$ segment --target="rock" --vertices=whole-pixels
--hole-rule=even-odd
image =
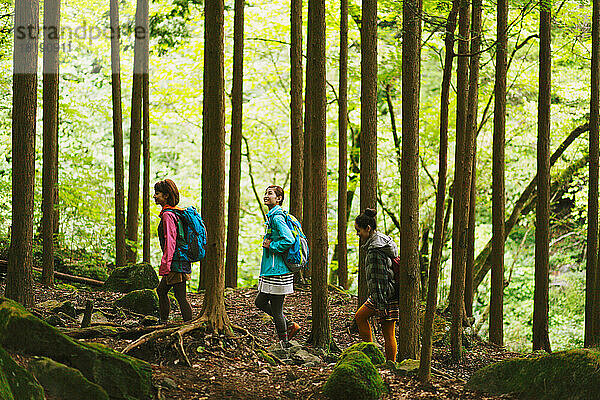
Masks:
[[[5,400],[45,400],[44,391],[42,387],[29,372],[17,364],[4,349],[0,348],[0,399]]]
[[[323,390],[326,395],[333,400],[344,400],[348,399],[359,400],[378,400],[387,390],[383,381],[379,373],[367,355],[358,351],[353,351],[346,354],[335,367],[325,384]]]
[[[53,314],[44,319],[46,322],[51,325],[57,327],[61,327],[65,326],[65,324],[63,320],[58,316],[54,314]]]
[[[148,363],[112,350],[101,345],[78,342],[63,334],[45,322],[32,315],[16,302],[5,298],[0,298],[0,344],[8,349],[13,349],[25,354],[47,357],[80,371],[86,379],[102,387],[112,399],[149,399],[152,389],[151,378],[152,370]]]
[[[558,399],[583,400],[590,399],[597,399],[600,392],[600,354],[599,350],[576,349],[527,358],[517,358],[499,362],[485,367],[475,372],[467,384],[466,388],[492,394],[501,394],[510,393],[514,394],[519,398],[525,398],[545,400]]]
[[[109,400],[107,392],[100,386],[91,382],[84,377],[80,371],[57,362],[45,357],[41,357],[35,359],[29,363],[28,368],[45,390],[46,394],[60,399],[79,400]]]
[[[132,291],[116,301],[114,302],[115,306],[121,307],[140,314],[158,316],[159,314],[158,297],[155,290],[149,289],[144,289],[142,290],[136,290]]]
[[[386,361],[385,366],[387,368],[398,375],[403,376],[413,375],[417,373],[419,369],[420,361],[411,359],[406,359],[398,363],[390,360]]]
[[[42,309],[53,313],[57,313],[62,312],[73,318],[77,318],[77,312],[72,302],[67,300],[66,301],[48,300],[38,304],[37,307]]]
[[[322,362],[322,361],[319,357],[314,355],[303,349],[302,349],[298,351],[293,355],[293,358],[301,360],[301,364],[312,363],[313,363],[317,364]]]
[[[145,315],[140,322],[141,325],[146,326],[150,326],[159,325],[160,323],[160,319],[157,317],[149,315]]]
[[[91,323],[96,324],[105,324],[109,322],[109,319],[100,311],[95,311],[97,312],[93,312],[91,318]]]
[[[113,270],[103,286],[103,290],[126,293],[136,290],[147,289],[153,289],[157,287],[159,282],[157,274],[153,267],[149,264],[141,263],[117,268]]]
[[[168,377],[163,377],[159,383],[159,387],[160,386],[164,388],[172,390],[177,388],[178,386],[176,382],[172,379]]]
[[[374,365],[384,364],[386,361],[385,357],[382,351],[372,342],[362,342],[353,345],[344,351],[340,357],[338,362],[341,362],[347,354],[353,352],[357,351],[361,352],[367,356]]]

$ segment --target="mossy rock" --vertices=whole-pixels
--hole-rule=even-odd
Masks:
[[[44,389],[46,394],[62,399],[79,400],[109,400],[107,392],[102,387],[87,380],[80,371],[45,357],[40,357],[31,361],[28,366],[29,371],[32,373]]]
[[[149,289],[155,289],[158,285],[159,281],[157,273],[151,265],[146,263],[141,263],[117,268],[113,270],[103,286],[103,290],[126,293],[136,290]]]
[[[600,393],[600,352],[586,349],[571,350],[530,358],[518,358],[495,363],[481,369],[474,374],[466,385],[467,389],[493,394],[515,394],[521,398],[546,400],[557,399],[582,400],[597,399]]]
[[[114,305],[140,314],[158,316],[159,314],[159,310],[158,297],[155,290],[149,289],[144,289],[142,290],[135,290],[125,295],[121,298],[115,301]]]
[[[148,363],[120,353],[101,345],[81,343],[72,339],[53,327],[29,313],[20,304],[5,298],[0,298],[0,344],[8,349],[13,349],[26,354],[48,357],[58,362],[79,370],[85,378],[105,389],[111,398],[120,399],[134,398],[139,399],[145,399],[150,397],[151,389],[151,368]]]
[[[323,390],[326,395],[333,400],[344,400],[348,399],[359,400],[377,400],[387,391],[386,387],[379,373],[367,355],[359,351],[347,352],[343,359],[335,367],[325,384]]]
[[[374,365],[382,364],[386,362],[385,356],[381,350],[372,342],[361,342],[351,346],[343,352],[339,359],[338,364],[343,361],[346,355],[350,353],[358,351],[364,353],[370,360]]]
[[[44,391],[42,387],[29,372],[16,363],[4,349],[0,348],[0,399],[5,400],[45,400]]]
[[[74,304],[68,300],[63,301],[53,300],[48,300],[41,303],[37,304],[37,308],[43,309],[53,313],[57,313],[62,312],[74,318],[78,315],[77,314]]]

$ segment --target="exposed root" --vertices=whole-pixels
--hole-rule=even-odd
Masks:
[[[149,333],[141,337],[137,340],[128,345],[121,353],[126,354],[133,349],[143,344],[153,340],[167,336],[178,330],[177,326],[171,328],[163,329],[159,329]]]

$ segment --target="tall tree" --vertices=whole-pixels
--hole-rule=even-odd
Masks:
[[[451,355],[454,360],[460,360],[462,356],[462,326],[464,307],[465,266],[466,258],[467,234],[472,161],[473,135],[467,128],[467,121],[468,101],[467,96],[458,95],[456,109],[456,140],[455,163],[454,194],[453,226],[452,233],[452,278],[451,299],[452,321],[450,332]],[[458,27],[459,27],[459,38],[458,47],[459,55],[465,55],[469,53],[470,0],[460,0]],[[468,93],[469,59],[463,56],[458,58],[457,65],[457,93]]]
[[[302,71],[303,73],[302,58],[302,0],[291,0],[291,10],[290,14],[291,30],[290,58],[291,70],[290,84],[291,86],[290,94],[291,130],[291,173],[290,196],[290,212],[301,221],[303,220],[303,187],[304,165],[304,142],[302,109],[303,95],[302,97],[303,82]]]
[[[142,52],[142,119],[143,135],[142,139],[143,147],[143,176],[142,205],[143,209],[142,214],[143,227],[142,231],[143,243],[143,263],[150,263],[150,133],[149,86],[149,7],[148,0],[144,0],[141,4],[143,7],[141,25],[145,34],[141,42]]]
[[[139,210],[140,163],[141,148],[142,140],[142,112],[143,90],[143,77],[144,51],[143,42],[148,34],[144,27],[144,10],[148,0],[137,0],[135,23],[134,62],[132,93],[130,143],[128,195],[127,202],[127,239],[128,243],[127,252],[127,261],[130,263],[135,263],[137,259],[138,226]]]
[[[593,0],[592,23],[592,42],[590,114],[589,157],[588,219],[586,265],[586,299],[584,347],[600,347],[600,301],[598,288],[600,284],[598,264],[598,202],[599,190],[598,186],[599,174],[599,150],[600,142],[599,137],[600,123],[600,2]]]
[[[492,269],[491,279],[489,337],[490,342],[499,346],[503,346],[503,299],[504,277],[505,197],[504,167],[505,159],[504,155],[505,141],[507,56],[508,0],[499,0],[497,11],[497,39],[494,118],[492,176],[492,224],[493,234],[490,258]]]
[[[467,123],[467,128],[472,138],[472,159],[469,203],[469,216],[467,224],[467,239],[464,300],[466,316],[471,318],[473,314],[473,277],[475,242],[475,229],[476,163],[476,140],[478,125],[477,121],[478,117],[478,101],[479,85],[480,53],[482,18],[482,0],[472,0],[471,38],[469,74],[469,81]]]
[[[340,0],[340,44],[339,67],[339,87],[338,110],[339,165],[338,170],[338,225],[337,234],[338,240],[337,246],[338,250],[337,255],[337,270],[338,282],[340,286],[346,289],[348,288],[347,242],[347,223],[348,219],[347,214],[348,207],[347,202],[347,192],[348,186],[347,182],[348,156],[347,148],[348,146],[347,133],[348,123],[347,98],[348,92],[347,87],[348,65],[348,0]]]
[[[225,129],[224,114],[225,110],[224,87],[224,0],[206,0],[204,9],[205,15],[203,97],[202,174],[202,214],[208,229],[207,236],[206,255],[202,262],[202,268],[206,270],[205,279],[206,291],[203,302],[202,317],[214,331],[228,330],[230,322],[225,309],[224,298],[224,255],[225,229],[224,206],[215,206],[214,197],[215,193],[225,193]]]
[[[450,86],[452,74],[452,67],[454,56],[454,33],[456,28],[459,0],[453,0],[452,7],[449,13],[446,25],[445,50],[445,56],[440,101],[440,139],[438,175],[433,242],[429,267],[429,275],[426,308],[423,325],[422,344],[419,371],[419,379],[423,382],[428,382],[431,378],[432,339],[433,325],[437,304],[437,292],[439,273],[439,267],[442,253],[444,230],[444,208],[446,193],[448,137],[449,101]]]
[[[313,240],[312,201],[313,196],[312,177],[312,170],[311,142],[312,134],[311,127],[312,115],[311,117],[312,108],[314,80],[313,81],[315,63],[311,63],[307,53],[306,72],[305,99],[304,106],[305,110],[304,117],[303,152],[303,178],[302,203],[303,207],[302,216],[302,226],[309,243],[309,248],[313,248],[314,244]],[[314,39],[314,32],[309,29],[307,31],[307,49],[312,48]],[[304,273],[308,276],[310,276],[314,262],[310,259],[307,269]],[[311,18],[311,10],[309,6],[308,18]]]
[[[361,41],[361,124],[360,147],[360,210],[377,207],[377,70],[377,0],[362,0]],[[359,251],[358,298],[359,307],[367,298],[367,291],[364,261],[365,257],[361,241],[361,247]]]
[[[59,70],[60,0],[47,0],[44,4],[44,38],[43,61],[43,161],[42,184],[42,216],[43,260],[42,281],[44,285],[53,286],[54,268],[54,209],[55,181],[57,165],[55,157],[58,145],[58,114]]]
[[[118,0],[110,0],[111,51],[111,68],[112,72],[111,76],[112,96],[114,152],[115,188],[115,236],[116,258],[115,262],[116,266],[124,266],[126,263],[125,230],[125,217],[124,174],[123,147],[122,113],[121,92],[120,48],[119,4]]]
[[[420,282],[419,245],[419,106],[420,80],[421,28],[422,0],[406,0],[403,5],[402,100],[402,146],[401,201],[401,224],[403,235],[400,251],[401,262],[400,285],[400,307],[403,311],[400,315],[398,349],[398,356],[400,360],[407,358],[416,359],[419,351],[419,286]]]
[[[28,306],[33,305],[32,257],[34,189],[35,181],[35,148],[37,93],[38,40],[39,22],[39,2],[35,0],[15,0],[14,28],[12,127],[12,223],[5,296]]]
[[[231,129],[230,162],[229,185],[227,236],[226,258],[225,265],[225,287],[237,288],[238,266],[240,200],[241,156],[242,132],[242,111],[243,89],[243,57],[244,35],[244,0],[235,0],[234,7],[234,35],[233,58],[233,79],[231,97],[232,106]]]
[[[550,209],[550,117],[551,95],[551,0],[540,1],[540,23],[539,32],[540,40],[539,73],[538,122],[537,165],[537,197],[535,243],[535,277],[533,327],[533,350],[542,350],[551,351],[548,331],[549,295],[549,237]]]

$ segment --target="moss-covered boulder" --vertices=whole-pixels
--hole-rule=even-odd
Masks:
[[[359,400],[377,400],[388,391],[379,373],[369,358],[364,353],[357,351],[346,353],[343,359],[338,362],[324,386],[323,390],[326,395],[333,400],[344,400],[348,399]]]
[[[36,307],[53,313],[57,313],[61,312],[65,314],[74,318],[78,315],[77,314],[74,304],[68,300],[63,301],[53,300],[48,300],[38,304]]]
[[[339,359],[338,363],[342,361],[347,354],[358,351],[364,353],[370,360],[374,365],[382,364],[386,362],[385,356],[381,350],[372,342],[361,342],[351,346],[343,352]]]
[[[521,398],[546,400],[555,399],[584,400],[599,398],[600,394],[600,352],[584,349],[571,350],[530,358],[517,358],[496,363],[483,368],[473,374],[466,387],[470,389],[492,394],[515,394]]]
[[[135,290],[125,295],[121,298],[115,301],[115,306],[121,307],[140,314],[158,316],[159,312],[158,297],[155,290],[149,289],[144,289],[142,290]]]
[[[81,343],[70,338],[45,322],[32,315],[16,302],[0,297],[0,344],[8,349],[13,349],[26,354],[47,357],[80,371],[86,379],[101,386],[111,398],[120,399],[146,399],[150,397],[151,389],[151,369],[148,363],[114,351],[102,345]]]
[[[60,399],[81,400],[109,400],[107,392],[100,386],[91,382],[84,377],[80,371],[45,357],[40,357],[33,360],[29,363],[28,368],[42,386],[46,394]]]
[[[0,399],[5,400],[45,400],[44,391],[42,387],[29,372],[17,364],[4,349],[0,348]]]
[[[136,290],[147,289],[153,289],[157,287],[159,281],[157,273],[151,265],[146,263],[141,263],[117,268],[113,270],[103,286],[104,290],[126,293]]]

